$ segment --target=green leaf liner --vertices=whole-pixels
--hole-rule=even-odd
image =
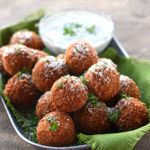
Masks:
[[[137,141],[141,139],[141,138],[150,128],[150,124],[148,124],[138,129],[132,131],[119,133],[102,134],[92,135],[87,135],[80,133],[78,135],[79,142],[82,144],[88,144],[92,146],[92,149],[99,150],[132,150],[137,142]],[[142,101],[146,103],[148,107],[150,104],[150,62],[147,61],[134,58],[122,58],[118,56],[116,51],[112,48],[108,48],[104,53],[100,55],[100,57],[104,57],[112,59],[114,62],[118,64],[118,69],[122,75],[123,74],[127,75],[130,77],[136,82],[140,89],[142,93]],[[15,108],[7,97],[4,97],[7,105],[16,119],[16,120],[20,126],[23,130],[26,137],[35,142],[36,142],[35,128],[37,123],[37,121],[36,117],[33,113],[33,111],[26,111],[18,110],[16,107]],[[0,46],[7,45],[10,38],[10,37],[14,32],[19,30],[22,29],[28,29],[37,32],[37,27],[36,25],[41,17],[44,15],[43,11],[40,11],[27,17],[21,22],[12,26],[4,28],[0,30]],[[0,91],[1,95],[4,87],[3,84],[6,81],[3,79],[1,73],[0,75]]]
[[[93,150],[132,150],[137,142],[137,141],[141,139],[141,138],[150,128],[150,124],[149,124],[145,126],[135,130],[127,132],[118,133],[106,134],[91,135],[87,135],[80,133],[78,136],[80,144],[81,143],[82,143],[86,144],[91,145]]]
[[[17,31],[23,29],[28,29],[33,31],[38,32],[37,23],[38,23],[40,18],[44,15],[44,11],[42,10],[41,10],[37,11],[37,12],[30,15],[25,18],[24,19],[24,20],[11,26],[2,28],[0,31],[0,46],[2,46],[8,44],[8,40],[9,41],[12,34]]]

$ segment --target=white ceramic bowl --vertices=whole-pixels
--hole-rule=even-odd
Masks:
[[[39,33],[46,47],[54,54],[64,53],[67,47],[73,42],[77,40],[84,40],[91,44],[97,51],[99,53],[103,50],[104,50],[111,40],[113,36],[114,30],[114,24],[110,17],[102,12],[98,11],[90,10],[66,10],[62,11],[56,12],[52,14],[47,14],[40,20],[39,27]]]

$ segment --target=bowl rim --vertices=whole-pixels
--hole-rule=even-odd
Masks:
[[[115,29],[115,24],[111,16],[105,12],[99,9],[93,8],[75,8],[71,9],[72,8],[68,9],[64,9],[58,10],[51,12],[45,12],[44,16],[39,20],[38,27],[39,33],[41,38],[43,42],[44,44],[45,42],[46,47],[51,50],[50,52],[55,53],[53,54],[58,53],[58,51],[66,50],[65,49],[60,47],[60,45],[58,45],[51,43],[49,37],[47,37],[46,32],[44,34],[44,27],[45,21],[48,21],[46,20],[51,18],[49,17],[56,17],[56,16],[66,12],[80,11],[91,12],[99,15],[103,17],[112,24],[112,31],[111,31],[109,36],[110,37],[104,38],[108,40],[106,40],[101,43],[102,46],[100,46],[104,48],[103,49],[98,51],[98,53],[102,52],[109,44],[112,39],[114,35]],[[54,48],[56,51],[54,52],[53,52]]]

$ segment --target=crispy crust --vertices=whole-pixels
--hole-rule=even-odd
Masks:
[[[124,75],[120,75],[120,89],[119,93],[122,93],[127,95],[128,96],[134,97],[138,99],[142,98],[141,97],[141,94],[139,89],[135,82],[130,78],[129,77]]]
[[[103,133],[107,132],[110,128],[110,123],[107,116],[108,115],[107,108],[105,104],[100,102],[99,101],[98,106],[94,107],[90,101],[82,108],[82,109],[74,113],[74,117],[75,124],[78,130],[81,132],[88,134],[94,134]]]
[[[8,72],[10,76],[11,74],[11,76],[15,74],[19,71],[24,67],[29,68],[27,69],[31,70],[34,64],[35,60],[35,56],[31,54],[30,50],[25,46],[17,44],[14,45],[6,46],[5,45],[2,57],[3,66],[7,73]]]
[[[54,111],[56,112],[52,112],[43,117],[38,124],[37,129],[37,135],[38,143],[46,145],[55,146],[68,146],[72,144],[73,144],[75,137],[75,129],[74,124],[70,116],[69,115],[62,112],[58,112]],[[54,131],[49,130],[51,124],[47,122],[47,118],[49,117],[53,117],[57,122],[58,126],[58,130]]]
[[[27,74],[22,74],[21,79],[17,74],[15,75],[9,79],[6,85],[5,84],[4,94],[8,96],[12,102],[19,106],[19,107],[23,107],[26,108],[32,106],[36,100],[37,100],[39,96],[39,92],[35,86],[33,84],[31,79],[31,75]]]
[[[54,82],[62,76],[67,74],[68,72],[68,68],[64,61],[61,59],[57,60],[55,57],[51,56],[46,56],[48,57],[41,58],[35,65],[32,71],[32,78],[34,83],[39,90],[43,92],[51,89],[52,86]]]
[[[3,66],[3,63],[2,58],[3,52],[5,48],[5,46],[4,46],[0,48],[0,72],[4,73],[3,74],[8,76],[8,74],[5,70]]]
[[[23,30],[21,31],[15,32],[12,36],[10,40],[10,44],[17,44],[15,43],[26,45],[28,47],[36,49],[43,49],[43,47],[44,47],[42,42],[39,36],[34,32],[27,30]]]
[[[106,59],[102,59],[96,64],[95,64],[89,68],[87,72],[86,72],[84,76],[87,81],[88,81],[87,84],[90,91],[94,93],[98,96],[100,100],[104,101],[108,101],[110,100],[118,93],[119,89],[119,74],[114,65],[114,64],[111,63],[110,60]]]
[[[81,74],[88,69],[91,65],[95,64],[98,60],[98,58],[96,50],[87,43],[83,41],[78,41],[76,42],[75,42],[69,46],[65,53],[64,59],[65,59],[67,64],[69,68],[69,70],[72,74],[76,74],[77,75]]]
[[[52,103],[51,98],[51,93],[52,92],[48,91],[42,95],[38,101],[36,107],[36,114],[39,119],[40,119],[46,115],[47,114],[53,111],[57,110],[56,106]]]
[[[53,84],[51,91],[51,95],[52,101],[56,104],[57,108],[61,111],[68,112],[72,112],[76,111],[80,109],[85,105],[88,98],[88,93],[87,88],[80,80],[80,79],[74,76],[71,76],[67,75],[67,76],[62,77]]]
[[[129,98],[127,99],[121,99],[116,106],[116,108],[120,110],[121,112],[117,121],[115,125],[118,130],[121,131],[126,131],[138,128],[146,124],[147,122],[148,124],[148,111],[145,104],[137,99],[135,98]]]

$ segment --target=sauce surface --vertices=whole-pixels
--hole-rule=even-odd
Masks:
[[[45,16],[41,21],[39,25],[40,27],[40,33],[46,43],[49,43],[49,45],[65,50],[67,48],[69,44],[76,40],[84,40],[90,43],[93,47],[98,48],[102,45],[103,45],[111,39],[113,34],[114,26],[114,25],[109,16],[102,14],[104,13],[94,11],[84,10],[69,10],[67,11],[57,12],[57,13],[50,15]]]

